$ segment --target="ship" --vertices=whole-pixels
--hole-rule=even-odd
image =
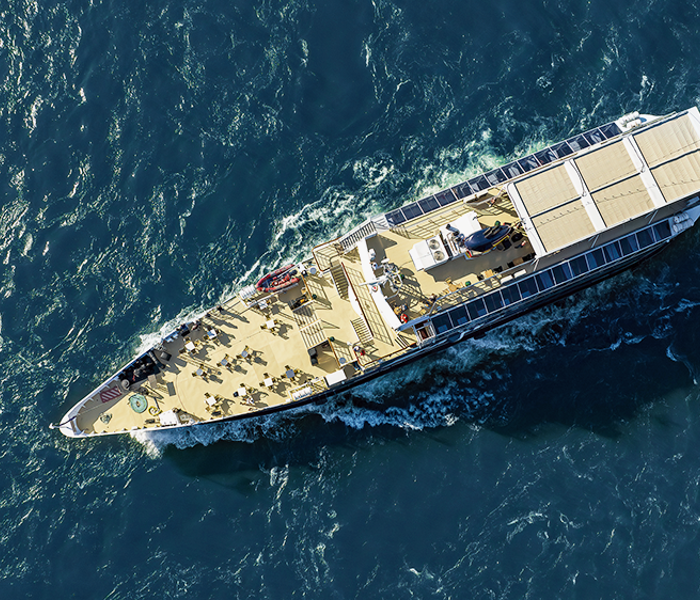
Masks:
[[[661,116],[630,114],[547,147],[434,194],[369,219],[343,235],[314,247],[307,259],[272,271],[254,284],[243,286],[233,297],[177,327],[102,382],[76,404],[53,427],[74,438],[169,430],[242,420],[321,402],[417,359],[471,339],[632,267],[660,250],[695,223],[700,215],[700,113],[694,108]]]

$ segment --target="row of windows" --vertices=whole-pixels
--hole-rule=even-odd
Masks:
[[[671,234],[669,221],[664,221],[655,225],[560,264],[547,270],[514,283],[433,317],[432,322],[437,334],[442,333],[515,303],[588,272],[645,248],[658,241],[669,238]]]
[[[389,223],[395,226],[475,193],[503,183],[508,180],[553,161],[570,155],[587,147],[613,137],[622,132],[614,122],[578,135],[508,164],[477,176],[454,187],[387,213],[386,217]]]

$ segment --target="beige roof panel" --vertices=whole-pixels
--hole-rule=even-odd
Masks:
[[[539,254],[550,253],[649,212],[666,203],[676,201],[700,190],[700,116],[696,108],[687,112],[630,132],[624,139],[611,141],[591,148],[512,183],[509,192],[526,229],[532,237],[534,247]]]
[[[672,119],[657,126],[653,126],[634,135],[635,140],[650,167],[654,167],[662,163],[678,157],[695,149],[700,149],[700,135],[690,114],[686,113],[676,118]]]
[[[553,252],[570,244],[574,241],[587,237],[595,233],[595,229],[589,218],[581,200],[575,200],[531,219],[547,252]]]
[[[696,191],[700,188],[700,153],[694,151],[694,153],[681,157],[652,169],[652,173],[667,202],[672,202]]]
[[[536,215],[579,197],[564,166],[561,165],[544,171],[517,183],[516,186],[530,216]]]
[[[637,171],[623,142],[621,141],[603,147],[575,159],[575,162],[585,181],[589,191],[593,192],[625,177],[635,174]]]
[[[628,178],[613,185],[608,186],[599,191],[592,194],[593,199],[607,227],[611,227],[640,215],[654,208],[653,202],[645,185],[640,176],[636,175]]]

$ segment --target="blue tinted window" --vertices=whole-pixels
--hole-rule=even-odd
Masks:
[[[591,270],[604,265],[605,261],[602,250],[599,249],[594,251],[587,254],[586,256],[589,266]]]
[[[443,333],[453,328],[448,313],[443,313],[434,317],[432,320],[434,326],[437,334]]]
[[[553,286],[554,282],[550,271],[545,271],[535,276],[540,292]]]
[[[618,242],[614,242],[605,246],[604,246],[603,250],[606,258],[608,262],[613,261],[621,257],[620,247]]]
[[[487,179],[482,175],[480,175],[468,181],[469,184],[473,190],[478,191],[488,188],[490,185]]]
[[[585,257],[583,256],[577,258],[570,261],[570,267],[574,276],[576,276],[587,272],[588,268]]]
[[[454,202],[458,199],[457,198],[454,193],[450,190],[446,190],[435,195],[435,197],[441,207]],[[466,182],[452,189],[459,190],[466,196],[471,194],[471,189]]]
[[[385,215],[390,224],[396,225],[402,223],[406,221],[406,219],[400,209],[388,213]]]
[[[518,301],[521,299],[520,293],[517,285],[512,285],[501,290],[502,296],[506,305],[508,305]]]
[[[580,135],[575,137],[568,140],[567,141],[570,147],[575,151],[583,149],[589,146],[590,144],[583,135]]]
[[[653,226],[653,230],[658,240],[669,238],[671,234],[670,226],[668,221],[664,221]]]
[[[534,156],[528,156],[518,161],[519,167],[520,165],[524,172],[527,172],[539,166],[539,162],[537,160]]]
[[[617,135],[622,132],[621,131],[615,122],[599,127],[600,130],[608,139]]]
[[[419,216],[423,214],[423,212],[417,203],[413,203],[406,206],[401,209],[403,213],[407,220],[410,220]]]
[[[508,177],[502,172],[500,168],[485,174],[487,180],[494,185],[506,181]]]
[[[541,164],[547,164],[551,162],[557,158],[551,148],[547,148],[535,154],[535,156]]]
[[[605,136],[597,129],[584,133],[585,138],[591,142],[591,144],[597,143],[605,140]]]
[[[637,251],[639,247],[635,238],[633,234],[620,240],[620,245],[622,252],[625,256]]]
[[[478,299],[471,302],[467,305],[468,312],[471,318],[475,319],[486,314],[486,308],[482,299]]]
[[[503,307],[503,301],[499,292],[497,292],[490,294],[484,298],[485,303],[489,312],[492,312],[499,309]]]
[[[557,284],[562,283],[571,279],[572,275],[568,264],[564,264],[552,268],[552,273]]]
[[[534,278],[530,278],[523,281],[518,284],[523,299],[533,295],[537,293],[538,290]]]
[[[469,322],[469,318],[464,306],[459,306],[449,311],[450,316],[453,324],[456,326],[465,324]]]
[[[418,201],[419,206],[420,206],[424,213],[431,211],[439,207],[438,201],[432,196],[431,196]]]
[[[503,172],[509,177],[511,178],[523,173],[523,169],[515,162],[514,162],[502,167]]]
[[[641,231],[636,234],[637,240],[641,248],[644,248],[650,245],[654,242],[651,230],[647,229]]]
[[[566,142],[562,142],[554,146],[550,149],[556,154],[556,156],[560,158],[568,155],[572,153],[572,150]]]

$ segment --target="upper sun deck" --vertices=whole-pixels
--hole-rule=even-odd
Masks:
[[[700,169],[700,115],[696,107],[663,119],[638,130],[633,130],[613,140],[603,142],[581,153],[567,157],[529,175],[521,177],[506,186],[537,255],[544,256],[611,229],[693,193],[697,187],[696,174]]]

